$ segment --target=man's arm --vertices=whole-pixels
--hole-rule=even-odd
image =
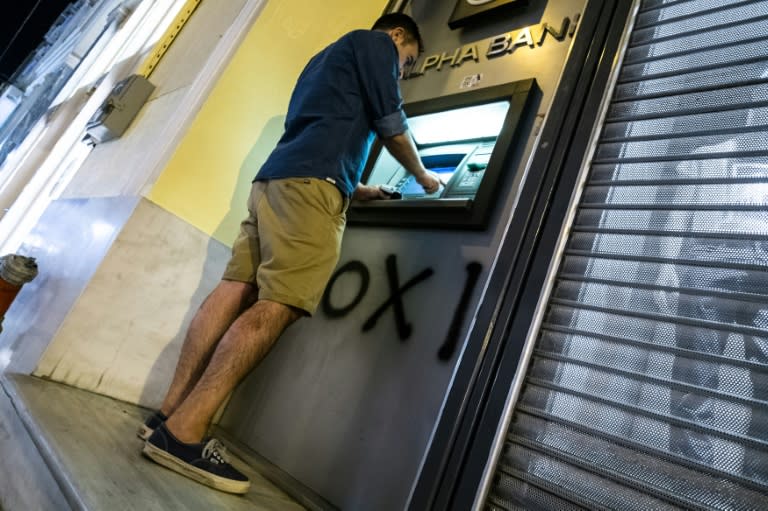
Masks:
[[[419,156],[414,142],[409,131],[387,138],[382,138],[382,143],[397,161],[404,167],[406,171],[413,175],[418,183],[422,186],[427,193],[433,193],[439,190],[440,182],[438,178],[434,173],[427,170],[424,166]]]
[[[418,183],[424,188],[427,193],[433,193],[439,190],[440,182],[435,174],[424,167],[410,133],[406,132],[386,138],[381,139],[383,144],[392,155],[409,173],[413,175]],[[390,197],[378,186],[373,186],[358,184],[353,193],[353,199],[362,200],[386,199]]]

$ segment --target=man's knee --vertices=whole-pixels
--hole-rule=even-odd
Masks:
[[[209,295],[206,301],[210,300],[238,304],[241,311],[246,309],[255,303],[258,295],[258,288],[253,284],[245,282],[226,280],[221,280],[213,291]]]
[[[287,327],[305,315],[304,311],[295,307],[270,300],[259,300],[252,306],[259,309],[261,313],[269,317],[271,321],[283,328]]]

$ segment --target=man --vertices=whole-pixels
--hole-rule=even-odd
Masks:
[[[139,433],[147,438],[143,452],[154,461],[202,483],[226,492],[245,493],[250,486],[247,477],[228,464],[221,445],[214,439],[202,442],[216,410],[244,377],[263,359],[285,328],[303,316],[312,316],[338,260],[349,198],[367,200],[387,197],[379,187],[360,185],[361,173],[375,135],[429,194],[439,190],[439,179],[423,166],[407,128],[398,81],[405,67],[412,64],[424,49],[418,27],[406,14],[382,15],[371,30],[358,30],[347,34],[312,58],[298,79],[286,114],[285,133],[255,178],[248,204],[250,215],[243,223],[223,278],[202,305],[189,327],[172,382],[159,411],[149,418]]]

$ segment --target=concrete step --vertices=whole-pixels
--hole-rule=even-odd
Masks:
[[[0,382],[13,407],[3,407],[2,424],[13,424],[13,418],[5,417],[11,408],[25,428],[50,474],[41,473],[39,461],[35,461],[36,454],[27,449],[10,462],[7,457],[0,461],[0,473],[14,471],[13,465],[25,465],[25,472],[39,481],[25,480],[24,484],[43,492],[42,501],[60,509],[63,504],[74,510],[213,510],[252,511],[331,510],[332,506],[262,458],[230,437],[224,430],[216,429],[213,434],[222,440],[236,459],[232,462],[250,477],[252,484],[250,491],[244,496],[231,495],[208,488],[155,464],[141,455],[142,441],[136,437],[136,428],[150,412],[139,407],[69,386],[25,375],[4,374]],[[24,495],[24,488],[8,489],[0,486],[0,491]],[[15,511],[6,502],[4,511]],[[59,488],[50,488],[52,480]]]

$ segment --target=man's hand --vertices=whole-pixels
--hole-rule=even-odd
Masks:
[[[428,194],[432,194],[438,191],[440,187],[441,183],[440,179],[434,172],[427,170],[415,178],[417,182],[421,185]]]
[[[385,193],[383,192],[379,186],[373,186],[358,184],[353,193],[353,199],[360,200],[388,199],[390,197]]]

